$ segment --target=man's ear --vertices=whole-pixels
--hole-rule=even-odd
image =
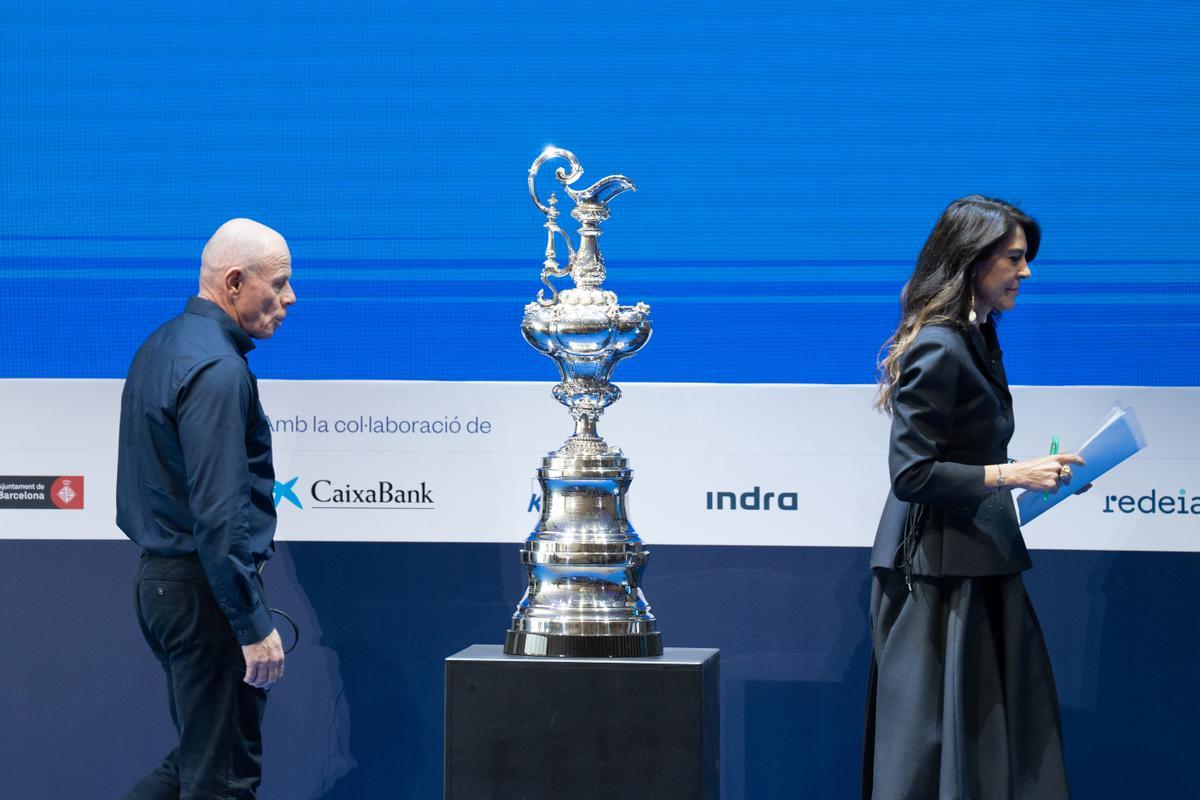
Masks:
[[[240,267],[234,267],[227,270],[224,276],[224,285],[227,293],[232,296],[235,296],[239,293],[244,281],[244,270]]]

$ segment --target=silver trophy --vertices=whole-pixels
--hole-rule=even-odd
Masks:
[[[621,192],[637,189],[625,176],[611,175],[582,190],[571,188],[584,172],[570,151],[549,147],[531,165],[528,176],[529,195],[546,217],[547,247],[541,277],[551,296],[540,290],[535,301],[526,306],[521,330],[529,343],[557,362],[562,380],[553,388],[553,396],[570,410],[576,430],[559,449],[545,455],[537,474],[543,498],[541,518],[520,552],[530,580],[506,636],[504,652],[517,655],[598,657],[662,655],[662,643],[651,608],[639,586],[648,555],[626,514],[626,496],[633,474],[620,449],[608,445],[597,433],[597,419],[621,394],[609,379],[616,362],[637,352],[651,337],[648,305],[620,306],[614,293],[601,288],[606,268],[597,244],[601,223],[609,217],[608,203]],[[555,176],[575,205],[570,215],[580,223],[578,250],[558,224],[553,192],[545,204],[537,196],[534,179],[545,161],[564,158],[571,169],[557,168]],[[561,238],[570,256],[560,269],[555,252],[556,237]],[[559,292],[549,279],[570,275],[576,286]]]

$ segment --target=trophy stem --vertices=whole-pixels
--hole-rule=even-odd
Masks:
[[[580,415],[576,420],[575,436],[590,437],[596,437],[597,426],[596,419],[586,415]]]

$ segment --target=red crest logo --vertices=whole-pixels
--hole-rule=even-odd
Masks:
[[[61,476],[54,481],[51,487],[49,495],[52,502],[58,509],[84,509],[84,476]]]

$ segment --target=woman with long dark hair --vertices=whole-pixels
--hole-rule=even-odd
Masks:
[[[1063,759],[1058,701],[1045,644],[1020,574],[1031,566],[1010,493],[1013,488],[1055,492],[1081,458],[1069,453],[1010,463],[1006,449],[1014,429],[1012,406],[995,327],[999,313],[1011,311],[1040,246],[1040,228],[1032,218],[1008,203],[975,195],[952,202],[935,224],[902,295],[902,320],[882,352],[878,406],[892,416],[889,463],[892,484],[876,535],[871,561],[874,574],[870,613],[873,654],[865,741],[863,797],[875,800],[1042,800],[1061,800],[1069,795]]]

